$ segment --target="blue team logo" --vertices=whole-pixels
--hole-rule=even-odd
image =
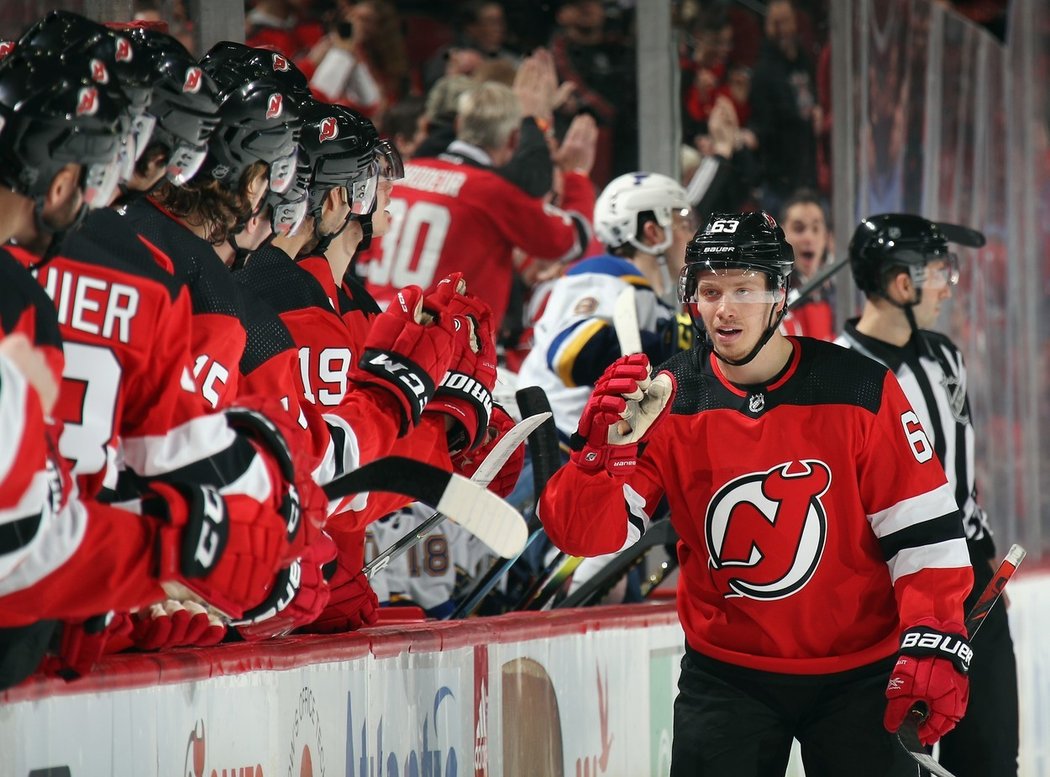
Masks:
[[[829,466],[818,460],[783,462],[765,472],[752,473],[736,478],[719,489],[709,504],[705,520],[705,530],[713,578],[725,597],[741,596],[761,600],[780,599],[796,593],[812,578],[826,545],[827,516],[821,497],[828,489],[832,480]]]

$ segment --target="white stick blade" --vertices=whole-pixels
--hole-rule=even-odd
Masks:
[[[478,485],[459,475],[453,474],[436,509],[445,514],[454,522],[470,532],[501,557],[508,558],[518,554],[524,549],[528,536],[527,526],[523,517],[509,504],[492,492],[486,491],[478,493]]]

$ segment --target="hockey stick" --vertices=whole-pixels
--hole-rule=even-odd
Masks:
[[[569,556],[562,552],[558,552],[534,584],[518,603],[515,609],[540,610],[557,594],[582,562],[582,557]],[[625,356],[642,352],[642,347],[636,305],[636,293],[633,286],[628,285],[619,294],[614,304],[613,317],[613,325],[620,344],[621,354]]]
[[[529,454],[532,465],[534,490],[537,503],[544,486],[561,464],[561,459],[555,423],[552,416],[534,431],[529,440]],[[519,557],[515,556],[496,562],[474,585],[448,617],[454,619],[468,617],[474,613],[485,598],[506,574]],[[550,404],[543,390],[536,386],[521,389],[516,393],[517,404],[522,414],[550,414]],[[528,536],[524,548],[528,548],[544,530],[534,510],[527,523]]]
[[[584,583],[574,592],[561,602],[555,605],[555,609],[586,606],[601,598],[626,574],[644,559],[645,555],[654,547],[676,542],[678,537],[668,519],[653,522],[645,533],[636,543],[623,551],[592,578]]]
[[[408,458],[389,456],[369,463],[325,485],[323,490],[330,501],[354,494],[376,491],[396,493],[429,505],[472,533],[501,556],[513,556],[522,550],[527,534],[524,518],[514,508],[484,487],[460,475],[443,471],[437,467]]]
[[[553,415],[549,412],[535,415],[525,418],[508,431],[495,445],[479,466],[471,478],[471,482],[486,488],[513,453],[525,440],[531,432]],[[424,539],[431,531],[448,517],[440,511],[435,511],[413,531],[402,537],[378,555],[362,569],[365,575],[369,580],[411,547]]]
[[[965,627],[970,639],[974,637],[991,609],[1001,596],[1006,585],[1026,555],[1026,550],[1018,544],[1014,544],[973,607],[966,618]],[[922,767],[938,777],[955,777],[952,773],[939,764],[932,756],[928,754],[919,739],[918,730],[927,715],[926,706],[920,703],[912,707],[909,714],[898,730],[897,735],[901,744],[913,759]]]

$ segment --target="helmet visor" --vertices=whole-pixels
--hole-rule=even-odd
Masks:
[[[752,267],[733,265],[720,265],[713,261],[686,265],[679,275],[679,299],[684,304],[694,304],[701,308],[710,306],[715,307],[724,303],[733,304],[757,304],[766,305],[779,303],[785,299],[786,291],[774,283],[766,270]]]
[[[926,262],[919,266],[913,266],[910,272],[914,283],[920,288],[939,289],[957,285],[960,277],[958,257],[954,252],[948,252],[935,255],[927,255]]]
[[[404,163],[398,150],[390,140],[379,140],[376,146],[376,158],[379,163],[379,173],[384,180],[391,181],[401,180],[404,176]]]

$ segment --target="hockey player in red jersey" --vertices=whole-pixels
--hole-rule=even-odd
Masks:
[[[516,143],[521,109],[511,87],[487,82],[463,96],[457,123],[457,139],[436,159],[416,159],[406,166],[405,178],[395,186],[391,199],[392,231],[372,250],[377,257],[367,263],[368,289],[380,303],[385,305],[399,287],[413,283],[426,287],[453,272],[462,272],[469,284],[492,308],[495,322],[501,322],[508,305],[513,272],[512,251],[516,247],[541,260],[568,261],[579,257],[590,239],[589,222],[594,203],[594,189],[587,175],[575,170],[576,160],[565,159],[564,198],[560,209],[544,205],[543,200],[530,196],[494,171],[510,160]]]
[[[965,606],[971,608],[992,577],[996,549],[987,517],[978,500],[974,454],[975,434],[967,388],[967,372],[961,352],[947,336],[931,330],[959,278],[959,266],[950,242],[979,248],[984,242],[979,234],[907,214],[884,214],[867,218],[857,226],[849,249],[854,281],[867,298],[860,318],[848,321],[838,344],[853,348],[893,370],[925,429],[944,468],[962,513],[975,584]],[[1018,738],[1018,698],[1016,661],[1005,607],[991,610],[974,642],[976,655],[970,677],[971,703],[961,724],[940,741],[939,762],[958,777],[1010,777],[1017,774]]]
[[[913,775],[916,767],[891,734],[916,703],[928,710],[919,734],[930,743],[954,726],[966,708],[970,651],[964,635],[962,604],[972,582],[958,507],[921,425],[891,372],[831,343],[785,337],[778,331],[793,254],[779,226],[765,213],[716,214],[690,243],[680,282],[681,299],[705,334],[699,347],[674,356],[655,377],[645,355],[623,357],[605,371],[582,415],[569,463],[552,478],[538,511],[553,542],[570,554],[596,555],[616,550],[642,533],[658,501],[666,496],[679,541],[678,607],[687,642],[675,711],[671,775],[777,775],[785,772],[792,738],[799,740],[807,771],[814,774]]]

